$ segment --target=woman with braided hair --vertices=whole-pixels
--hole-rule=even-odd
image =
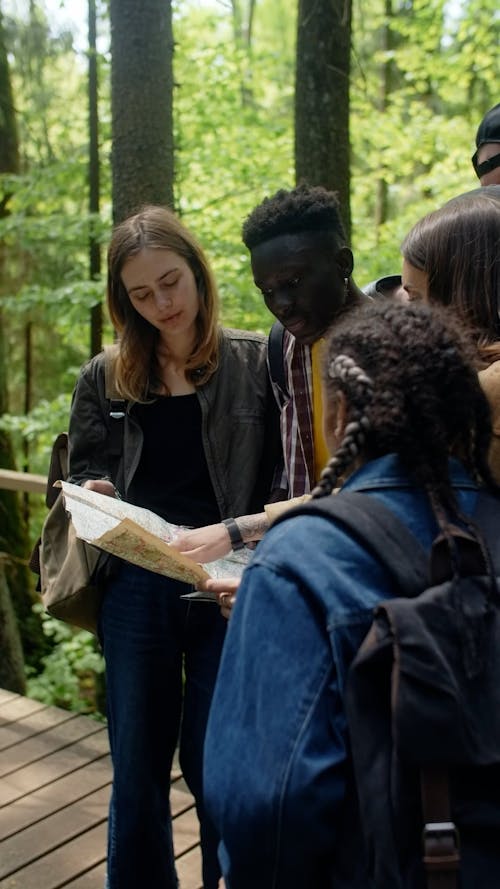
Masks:
[[[374,606],[398,594],[388,568],[345,526],[323,515],[292,515],[268,530],[244,576],[230,621],[211,710],[205,745],[204,784],[208,810],[220,837],[219,858],[227,889],[366,889],[371,886],[358,818],[344,706],[346,678],[352,661],[371,624]],[[340,319],[328,336],[324,368],[325,435],[332,455],[312,498],[353,491],[381,501],[411,532],[427,552],[438,531],[474,512],[479,486],[499,493],[490,473],[487,457],[491,431],[489,408],[474,367],[475,349],[447,312],[418,302],[405,305],[381,298]]]

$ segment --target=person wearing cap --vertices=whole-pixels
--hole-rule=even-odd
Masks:
[[[477,176],[480,181],[481,186],[494,185],[500,185],[500,103],[498,103],[485,114],[478,128],[476,136],[476,150],[472,158],[472,163]]]

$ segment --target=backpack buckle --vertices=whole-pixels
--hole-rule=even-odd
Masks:
[[[443,871],[458,870],[460,863],[460,846],[458,829],[453,822],[448,821],[444,822],[429,822],[424,825],[422,836],[424,852],[423,861],[427,871]]]

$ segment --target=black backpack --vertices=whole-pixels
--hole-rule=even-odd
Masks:
[[[285,329],[281,322],[276,319],[271,328],[268,337],[268,361],[270,378],[273,383],[277,385],[284,397],[288,397],[285,374],[283,346],[284,348],[284,337]]]
[[[500,499],[481,491],[473,521],[482,533],[474,536],[458,527],[453,528],[453,546],[440,535],[434,541],[430,560],[415,537],[395,515],[372,495],[347,492],[308,502],[284,515],[280,521],[297,514],[322,514],[345,528],[387,568],[402,596],[381,602],[374,610],[373,623],[349,670],[345,703],[359,809],[370,876],[376,889],[494,889],[500,888],[500,601],[498,581],[500,574]]]

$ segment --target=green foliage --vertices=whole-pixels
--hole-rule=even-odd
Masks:
[[[230,19],[208,9],[189,9],[175,18],[175,34],[179,50],[175,58],[176,194],[179,211],[207,249],[219,282],[223,322],[237,327],[268,329],[271,319],[251,278],[247,253],[240,236],[242,222],[257,202],[281,185],[293,185],[293,60],[291,52],[277,53],[276,43],[266,40],[250,50],[232,40]],[[204,36],[203,43],[198,39],[201,32]]]
[[[67,425],[70,396],[79,367],[89,354],[89,312],[104,296],[104,279],[88,282],[88,244],[91,233],[105,247],[110,231],[110,149],[109,58],[99,54],[102,213],[97,217],[88,213],[86,59],[75,50],[70,33],[57,31],[36,3],[29,3],[30,15],[5,19],[21,151],[21,174],[0,177],[0,194],[10,194],[7,217],[0,221],[0,242],[5,248],[2,300],[8,356],[10,409],[0,427],[11,432],[19,457],[28,442],[31,471],[46,472],[52,439]],[[353,5],[353,46],[351,88],[351,209],[356,281],[360,284],[400,270],[399,244],[414,221],[455,194],[478,186],[470,164],[476,128],[484,112],[498,101],[500,20],[497,0],[392,0],[357,0]],[[294,100],[296,5],[284,0],[257,0],[250,42],[244,30],[250,0],[239,0],[239,19],[231,15],[234,4],[180,0],[174,5],[176,205],[188,226],[197,234],[215,268],[221,296],[222,321],[230,325],[267,331],[272,320],[252,280],[247,252],[240,239],[242,220],[264,196],[294,184],[293,104]],[[42,678],[30,673],[30,688],[56,702],[82,708],[81,681],[87,669],[102,669],[92,638],[45,617],[44,628],[50,649]],[[32,377],[27,386],[26,344],[32,341]],[[44,513],[41,499],[32,527],[39,527]],[[106,321],[103,340],[112,341],[111,328]],[[29,394],[32,406],[26,417],[22,409]]]
[[[356,58],[355,76],[351,85],[351,107],[353,238],[357,278],[360,283],[400,270],[399,245],[410,227],[422,216],[456,194],[475,188],[478,184],[470,163],[477,126],[485,111],[498,100],[500,16],[493,0],[465,0],[460,4],[446,4],[439,0],[418,0],[393,3],[390,17],[385,14],[387,6],[379,0],[359,0],[354,14]],[[383,182],[387,196],[387,213],[379,227],[374,225],[377,190]]]
[[[27,695],[46,704],[57,706],[77,712],[96,714],[96,700],[95,677],[104,673],[104,664],[102,656],[97,650],[95,637],[86,631],[76,629],[46,614],[41,606],[35,606],[42,620],[44,633],[51,643],[52,649],[42,660],[42,670],[36,671],[32,668],[27,668]]]

